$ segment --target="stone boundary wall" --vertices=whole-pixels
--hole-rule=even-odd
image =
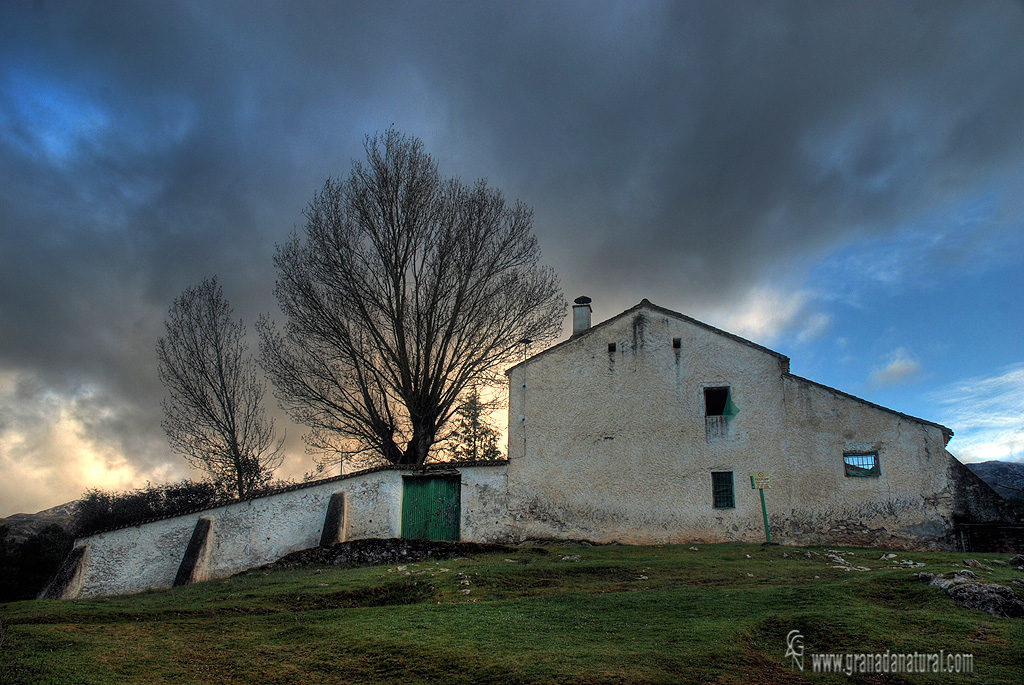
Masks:
[[[47,596],[69,598],[128,594],[231,575],[272,562],[291,552],[321,545],[326,525],[329,538],[339,541],[366,538],[388,538],[400,536],[403,475],[421,472],[396,467],[346,475],[263,497],[101,533],[76,540],[75,548],[81,562],[75,582]],[[461,520],[460,526],[462,541],[491,542],[508,540],[506,477],[505,462],[495,464],[451,467],[435,464],[428,472],[458,472],[462,481]]]

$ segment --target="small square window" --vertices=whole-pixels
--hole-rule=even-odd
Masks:
[[[735,508],[733,472],[712,472],[713,507],[717,508]]]
[[[615,353],[616,351],[616,347],[617,347],[615,342],[611,342],[609,343],[608,344],[608,352],[611,353]]]
[[[673,348],[676,349],[680,349],[681,347],[681,338],[673,338],[672,343]]]
[[[880,470],[877,453],[873,452],[871,453],[847,453],[843,456],[845,476],[850,477],[880,477]]]
[[[726,409],[729,402],[729,387],[708,387],[704,389],[706,416],[722,416],[726,414]]]

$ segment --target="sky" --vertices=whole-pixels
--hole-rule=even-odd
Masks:
[[[954,429],[948,449],[966,462],[997,458],[1024,462],[1024,14],[1020,0],[955,2],[333,2],[0,0],[0,517],[39,510],[75,499],[88,489],[122,490],[199,475],[169,448],[164,434],[155,349],[169,306],[184,289],[215,273],[256,349],[255,320],[275,313],[273,253],[302,222],[302,210],[328,177],[344,177],[363,154],[363,137],[392,127],[421,139],[445,175],[469,183],[480,179],[531,206],[544,261],[559,274],[566,299],[591,296],[596,323],[646,298],[789,355],[793,373]],[[303,429],[278,416],[289,450],[279,476],[300,478],[315,465],[300,441]]]

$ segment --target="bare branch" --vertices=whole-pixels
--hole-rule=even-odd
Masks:
[[[311,448],[340,456],[373,451],[383,463],[423,464],[435,442],[452,432],[446,427],[468,387],[484,390],[496,382],[496,370],[515,361],[518,340],[548,341],[557,334],[566,308],[554,271],[539,265],[540,252],[532,230],[532,212],[522,203],[507,204],[501,193],[481,181],[468,188],[456,179],[443,179],[420,141],[392,130],[365,140],[366,161],[356,163],[345,181],[328,180],[306,208],[304,231],[279,247],[274,261],[279,273],[275,293],[287,320],[281,331],[265,319],[260,322],[262,362],[283,408],[312,430],[305,440]]]
[[[230,307],[224,299],[217,278],[213,277],[185,290],[175,301],[165,322],[166,334],[157,343],[158,373],[170,396],[163,402],[165,417],[162,425],[174,450],[184,455],[192,465],[205,471],[217,482],[225,484],[241,498],[266,484],[283,458],[283,439],[275,442],[273,421],[266,417],[263,406],[265,383],[259,378],[255,361],[246,352],[243,322],[232,320]]]

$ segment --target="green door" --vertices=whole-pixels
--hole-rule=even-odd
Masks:
[[[460,537],[460,501],[461,487],[460,476],[408,476],[403,479],[403,494],[401,534],[404,538],[459,541]]]

